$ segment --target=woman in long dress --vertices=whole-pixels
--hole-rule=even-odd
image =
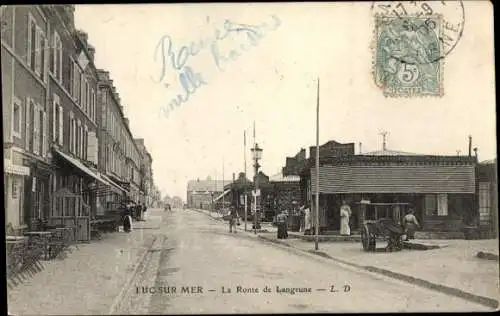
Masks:
[[[311,226],[311,214],[309,206],[307,206],[304,211],[304,231],[305,235],[306,235],[310,234]]]
[[[350,231],[349,220],[352,213],[352,212],[349,206],[346,202],[347,201],[343,201],[342,204],[340,211],[340,215],[341,219],[340,224],[340,234],[345,236],[349,236],[350,235]]]

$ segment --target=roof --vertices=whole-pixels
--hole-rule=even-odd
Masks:
[[[415,156],[420,154],[405,152],[401,151],[389,150],[379,150],[381,151],[376,151],[364,153],[359,154],[359,155],[374,156]]]
[[[187,191],[201,191],[218,192],[222,192],[225,185],[229,184],[233,181],[231,180],[223,180],[225,181],[219,180],[191,180],[190,182],[189,180],[187,187]]]
[[[285,176],[284,177],[283,172],[280,172],[276,174],[270,177],[269,176],[269,181],[272,182],[299,182],[300,180],[300,176],[296,175],[291,175]]]
[[[442,193],[470,194],[475,192],[475,167],[472,165],[467,166],[439,165],[432,166],[428,165],[390,165],[368,166],[337,166],[325,165],[320,167],[319,174],[320,192],[329,194],[348,193],[416,193],[424,194],[429,193],[435,194]],[[311,170],[311,180],[313,184],[316,180],[316,171],[313,167]]]
[[[494,159],[486,160],[479,163],[481,164],[495,164],[497,163],[497,159],[495,158]]]

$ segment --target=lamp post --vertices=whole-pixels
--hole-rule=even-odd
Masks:
[[[252,158],[254,161],[255,181],[254,179],[255,186],[255,190],[254,194],[255,198],[255,204],[254,202],[255,207],[254,218],[254,234],[258,233],[257,232],[258,224],[258,207],[257,203],[258,199],[257,193],[258,195],[259,187],[258,170],[260,166],[258,162],[262,157],[262,152],[263,150],[259,147],[257,143],[255,143],[254,148],[251,149],[252,154]]]

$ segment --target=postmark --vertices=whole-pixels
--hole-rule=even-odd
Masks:
[[[411,1],[409,2],[377,2],[372,5],[372,11],[374,15],[374,42],[372,46],[374,58],[373,63],[373,73],[376,84],[382,89],[385,96],[394,97],[418,97],[427,96],[440,97],[444,95],[443,80],[444,59],[454,50],[459,42],[463,32],[464,22],[464,11],[462,2],[436,1],[432,2],[420,1]]]

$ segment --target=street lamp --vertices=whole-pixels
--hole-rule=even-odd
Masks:
[[[255,181],[254,180],[255,186],[255,201],[254,206],[255,204],[254,221],[254,233],[256,234],[257,233],[256,229],[260,226],[258,222],[258,204],[257,206],[258,197],[257,195],[259,190],[258,171],[258,170],[260,166],[258,162],[262,157],[262,152],[263,150],[259,147],[257,143],[255,143],[254,148],[251,149],[252,157],[254,161]]]

